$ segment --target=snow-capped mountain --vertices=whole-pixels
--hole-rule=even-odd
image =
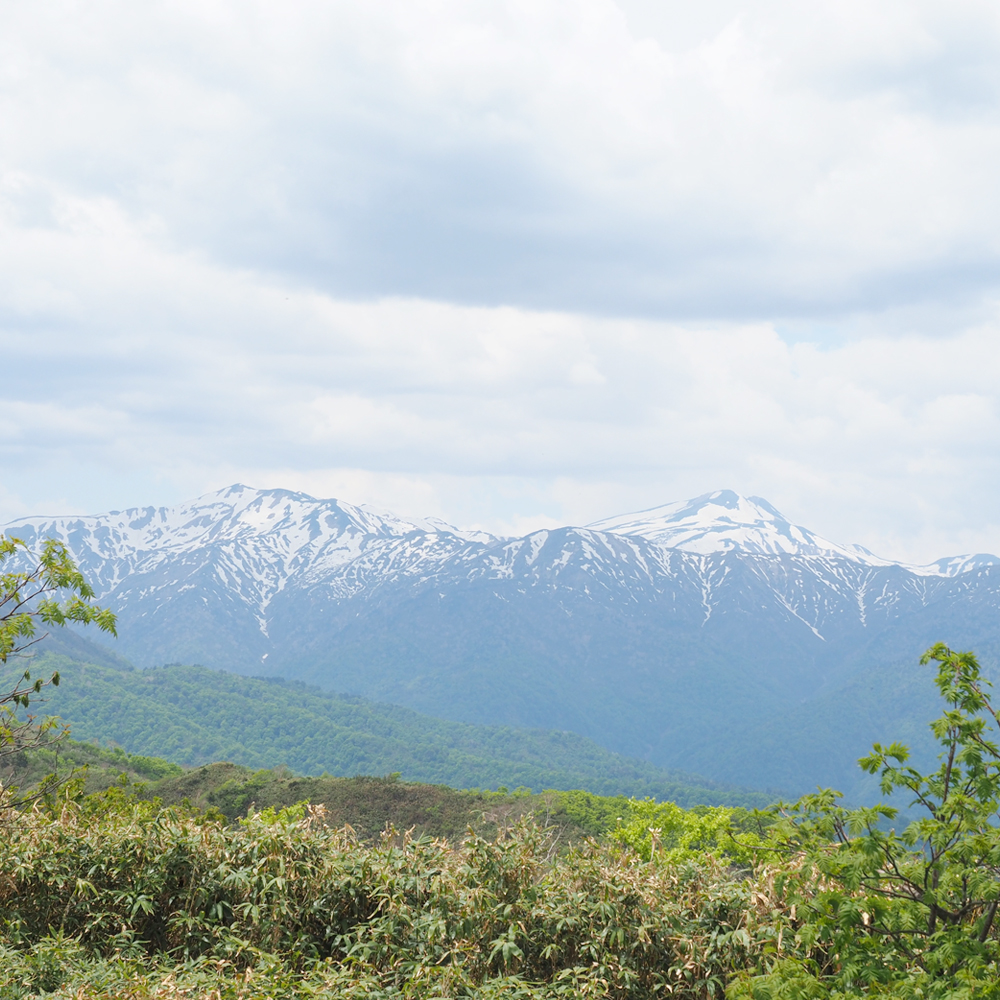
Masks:
[[[101,593],[110,593],[133,573],[164,564],[178,556],[218,551],[243,558],[244,569],[254,580],[256,590],[265,595],[282,580],[300,571],[325,572],[357,559],[371,544],[416,533],[449,536],[466,540],[490,541],[493,537],[483,532],[466,532],[438,520],[406,520],[391,513],[335,500],[320,500],[287,491],[258,491],[239,484],[174,507],[147,507],[77,518],[24,518],[7,525],[4,531],[29,539],[57,537],[67,542],[81,566],[89,572]]]
[[[807,529],[792,524],[766,501],[758,497],[743,497],[730,490],[721,490],[689,500],[671,503],[639,512],[614,516],[589,524],[594,530],[641,537],[664,547],[703,554],[732,551],[758,555],[794,554],[801,555],[823,555],[834,553],[866,561],[867,557],[854,549],[825,540]]]
[[[671,503],[639,512],[613,516],[590,524],[590,528],[601,531],[641,537],[664,547],[703,554],[732,551],[753,555],[839,556],[870,566],[904,565],[879,557],[861,545],[845,545],[827,540],[806,528],[793,524],[768,502],[759,496],[744,497],[730,490],[719,490],[690,500]],[[965,556],[924,566],[907,566],[910,570],[921,575],[954,575],[952,570],[975,558],[995,558]]]
[[[33,544],[48,536],[64,539],[103,602],[120,614],[118,651],[141,666],[183,661],[300,679],[461,720],[572,729],[628,754],[746,784],[779,784],[778,765],[721,749],[749,726],[825,696],[869,671],[894,662],[913,662],[932,641],[979,647],[1000,641],[1000,559],[968,555],[917,568],[885,560],[855,546],[836,544],[790,522],[765,501],[724,491],[590,524],[504,538],[297,493],[235,486],[184,504],[82,517],[20,519],[3,530]]]
[[[370,548],[383,549],[396,539],[420,537],[420,560],[445,558],[456,546],[466,541],[488,542],[493,537],[483,532],[466,532],[438,520],[405,520],[391,513],[335,500],[322,500],[286,491],[258,491],[239,484],[175,507],[139,508],[80,518],[24,518],[4,528],[32,544],[47,536],[65,540],[101,600],[114,595],[127,618],[129,606],[198,589],[206,573],[254,612],[259,626],[266,635],[266,612],[272,598],[289,584],[325,579],[359,562]]]

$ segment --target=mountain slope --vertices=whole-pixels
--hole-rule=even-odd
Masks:
[[[83,663],[48,652],[36,662],[37,674],[59,668],[63,683],[46,692],[45,712],[65,719],[77,740],[113,741],[130,751],[190,766],[223,760],[260,769],[285,764],[301,774],[378,775],[399,772],[407,780],[465,787],[529,787],[535,790],[581,788],[601,794],[650,795],[683,803],[764,805],[774,796],[716,784],[696,776],[667,771],[643,761],[626,759],[572,733],[476,726],[433,719],[399,707],[333,695],[298,683],[221,673],[201,667],[175,666],[143,670]]]
[[[803,729],[782,755],[745,752],[747,745],[813,703],[828,712],[865,713],[865,686],[854,681],[894,664],[915,662],[925,647],[939,639],[961,648],[992,647],[1000,640],[1000,560],[991,556],[955,557],[921,568],[894,563],[792,524],[765,501],[725,491],[592,524],[504,539],[280,490],[256,491],[238,485],[178,507],[127,511],[88,518],[28,518],[4,529],[33,543],[49,535],[65,539],[101,596],[121,617],[119,651],[141,666],[187,661],[247,674],[266,672],[460,721],[571,730],[629,756],[742,784],[809,789],[815,781],[808,768],[810,731]],[[844,739],[823,756],[836,784],[855,780],[854,760],[868,749],[856,727],[843,726]]]

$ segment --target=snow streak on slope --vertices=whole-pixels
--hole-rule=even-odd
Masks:
[[[260,491],[239,485],[172,507],[140,508],[89,517],[20,519],[4,529],[33,545],[48,536],[65,541],[101,599],[128,620],[149,623],[184,606],[188,615],[204,615],[238,644],[250,628],[257,637],[243,646],[258,660],[270,656],[273,616],[296,619],[294,594],[308,594],[330,607],[360,600],[370,605],[389,593],[417,595],[432,587],[442,594],[490,580],[524,594],[533,591],[582,595],[589,604],[684,617],[691,627],[711,629],[728,614],[771,618],[794,631],[804,629],[818,642],[881,627],[955,589],[945,582],[985,579],[1000,561],[991,556],[957,557],[923,567],[908,567],[878,558],[862,548],[836,544],[790,522],[764,500],[720,491],[647,511],[605,519],[590,526],[536,532],[522,538],[496,538],[482,532],[465,532],[435,519],[405,519],[388,512],[281,490]]]
[[[456,541],[485,541],[493,537],[481,532],[465,532],[439,521],[407,520],[390,513],[333,500],[317,500],[304,494],[280,490],[260,491],[236,485],[174,507],[138,508],[87,517],[64,518],[29,517],[12,522],[4,531],[33,545],[48,536],[64,540],[101,599],[135,582],[136,578],[156,574],[160,578],[141,595],[148,598],[154,591],[185,586],[185,580],[210,565],[221,583],[260,610],[292,580],[307,582],[332,573],[356,561],[367,549],[405,538],[421,539],[416,549],[426,549],[428,539],[443,541],[441,557],[451,551]]]

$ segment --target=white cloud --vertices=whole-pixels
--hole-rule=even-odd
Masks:
[[[829,347],[785,342],[770,323],[699,325],[393,299],[351,303],[163,249],[155,238],[125,225],[106,243],[92,221],[74,230],[30,236],[12,229],[0,246],[0,299],[20,304],[6,319],[5,358],[18,378],[9,380],[0,407],[0,457],[7,472],[0,516],[14,516],[73,490],[99,507],[176,499],[238,481],[297,488],[504,531],[588,520],[625,508],[646,506],[724,486],[766,496],[797,518],[837,539],[858,540],[885,554],[925,560],[962,548],[1000,548],[1000,518],[996,506],[1000,350],[997,319],[943,338],[920,335],[857,338]],[[62,296],[18,296],[44,268]]]
[[[96,509],[179,499],[237,480],[303,489],[505,531],[576,522],[727,486],[763,495],[814,529],[892,555],[923,560],[959,550],[1000,548],[997,308],[1000,15],[988,2],[719,2],[694,5],[665,0],[420,0],[155,3],[67,2],[0,9],[0,521],[31,510]]]
[[[61,208],[67,197],[108,198],[171,246],[210,253],[219,262],[280,272],[296,282],[348,297],[393,295],[629,314],[747,319],[795,315],[837,315],[937,298],[976,302],[995,285],[1000,214],[993,167],[1000,149],[1000,17],[989,3],[719,3],[693,6],[664,0],[502,0],[256,3],[212,2],[135,5],[106,0],[92,4],[8,5],[0,16],[0,134],[7,201],[19,219],[34,226],[72,225]]]

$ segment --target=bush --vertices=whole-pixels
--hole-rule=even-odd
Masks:
[[[455,996],[478,990],[477,995],[653,997],[669,990],[681,997],[719,996],[734,970],[755,968],[762,947],[774,936],[767,907],[761,914],[750,887],[712,859],[680,864],[646,863],[630,849],[591,841],[563,856],[554,855],[548,832],[527,821],[494,840],[470,834],[460,845],[387,833],[376,846],[360,845],[348,831],[327,828],[315,806],[263,811],[231,827],[193,812],[136,801],[115,788],[97,797],[25,814],[0,843],[0,907],[5,945],[22,955],[22,967],[50,941],[71,942],[73,974],[54,964],[48,983],[99,983],[129,967],[151,992],[165,976],[203,978],[214,966],[217,984],[245,984],[246,976],[292,977],[301,993],[336,983],[337,994]]]

